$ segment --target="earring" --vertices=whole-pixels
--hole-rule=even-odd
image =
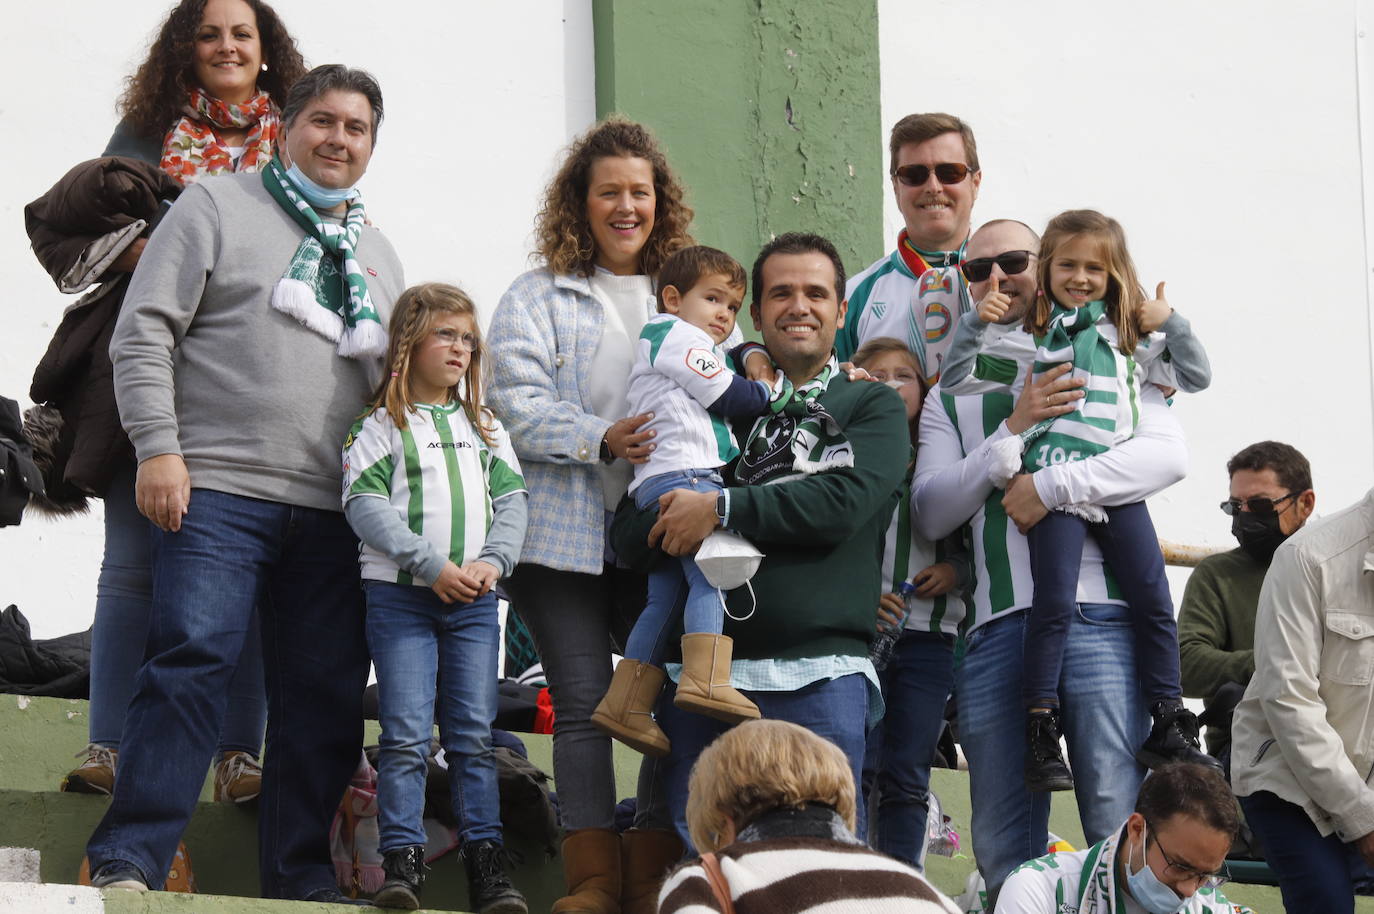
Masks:
[[[265,73],[268,71],[268,65],[265,61],[261,65],[261,71]]]

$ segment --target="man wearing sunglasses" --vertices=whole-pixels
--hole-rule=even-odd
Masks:
[[[958,268],[970,230],[971,213],[981,180],[976,144],[971,128],[959,118],[941,113],[907,115],[892,128],[889,145],[891,185],[905,224],[897,240],[896,249],[851,280],[846,288],[850,314],[835,339],[839,361],[848,361],[862,344],[876,337],[893,337],[904,341],[917,359],[930,386],[938,380],[943,359],[960,316],[970,309],[969,295]]]
[[[996,904],[995,914],[1114,914],[1121,911],[1143,911],[1149,914],[1213,914],[1254,914],[1247,906],[1232,905],[1218,889],[1226,880],[1225,859],[1240,825],[1235,803],[1227,783],[1213,768],[1176,762],[1156,769],[1140,788],[1134,810],[1120,830],[1084,851],[1061,852],[1025,863],[1010,875]],[[1316,909],[1289,907],[1291,911]]]
[[[1255,672],[1233,719],[1232,783],[1250,826],[1265,848],[1267,863],[1277,874],[1286,910],[1342,914],[1354,912],[1354,875],[1374,861],[1374,638],[1374,491],[1370,491],[1359,503],[1308,525],[1276,549],[1260,594],[1255,627]]]
[[[977,326],[990,337],[985,350],[1003,353],[1002,362],[980,356],[973,378],[988,384],[956,397],[936,386],[922,411],[914,490],[915,524],[923,536],[936,540],[968,524],[973,545],[975,579],[966,624],[966,653],[956,673],[962,747],[969,762],[973,844],[990,899],[994,899],[1010,871],[1043,851],[1048,835],[1049,794],[1028,792],[1021,774],[1028,749],[1020,692],[1025,622],[1033,591],[1025,530],[1056,507],[1076,501],[1113,505],[1142,500],[1182,479],[1188,467],[1181,429],[1155,387],[1142,392],[1141,420],[1134,437],[1108,453],[1014,478],[1005,493],[987,481],[987,463],[992,444],[1044,418],[1065,414],[1082,395],[1082,381],[1067,378],[1067,364],[1025,384],[1015,395],[1018,349],[1029,355],[1035,344],[1019,323],[1037,294],[1033,255],[1040,243],[1031,228],[1012,220],[996,220],[981,227],[969,240],[966,253],[972,299],[980,302],[996,294],[1006,310],[997,323]],[[1078,611],[1071,617],[1061,680],[1061,705],[1083,831],[1091,843],[1114,834],[1128,814],[1144,773],[1133,756],[1151,729],[1144,701],[1140,698],[1129,610],[1107,583],[1100,549],[1090,537],[1082,552]]]
[[[1236,549],[1203,559],[1190,575],[1181,601],[1178,623],[1182,684],[1185,696],[1207,699],[1209,725],[1206,734],[1208,753],[1226,762],[1230,755],[1230,713],[1253,675],[1255,615],[1262,583],[1276,548],[1306,523],[1316,506],[1308,460],[1291,445],[1267,440],[1242,449],[1226,464],[1230,481],[1229,498],[1221,503],[1221,510],[1231,518],[1232,532],[1240,545]]]

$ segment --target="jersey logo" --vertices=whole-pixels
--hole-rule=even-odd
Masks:
[[[951,271],[943,270],[928,270],[923,275],[920,282],[919,295],[923,296],[936,292],[943,292],[947,293],[953,291],[953,280]]]
[[[870,310],[875,320],[880,320],[884,315],[887,306],[885,302],[876,302],[870,305]]]
[[[952,325],[952,315],[948,308],[942,303],[937,302],[927,306],[925,314],[925,332],[926,340],[932,342],[941,340],[947,335]]]
[[[440,441],[427,443],[426,447],[430,449],[469,449],[474,446],[470,443],[465,441],[445,442]]]
[[[710,379],[719,374],[724,367],[719,359],[710,350],[701,348],[691,348],[686,354],[686,363],[688,367],[704,378]]]

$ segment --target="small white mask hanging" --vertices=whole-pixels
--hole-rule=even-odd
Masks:
[[[721,592],[746,585],[757,570],[764,555],[752,543],[742,536],[725,530],[717,530],[709,535],[700,546],[695,557],[696,564],[709,583]]]

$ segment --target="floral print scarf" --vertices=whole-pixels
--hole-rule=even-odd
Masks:
[[[259,92],[243,104],[230,104],[210,96],[197,87],[189,90],[183,116],[169,131],[164,141],[160,168],[184,186],[188,186],[207,176],[238,172],[258,172],[271,160],[281,128],[279,113],[267,93]],[[251,128],[244,144],[244,151],[236,165],[215,130],[220,129]]]

